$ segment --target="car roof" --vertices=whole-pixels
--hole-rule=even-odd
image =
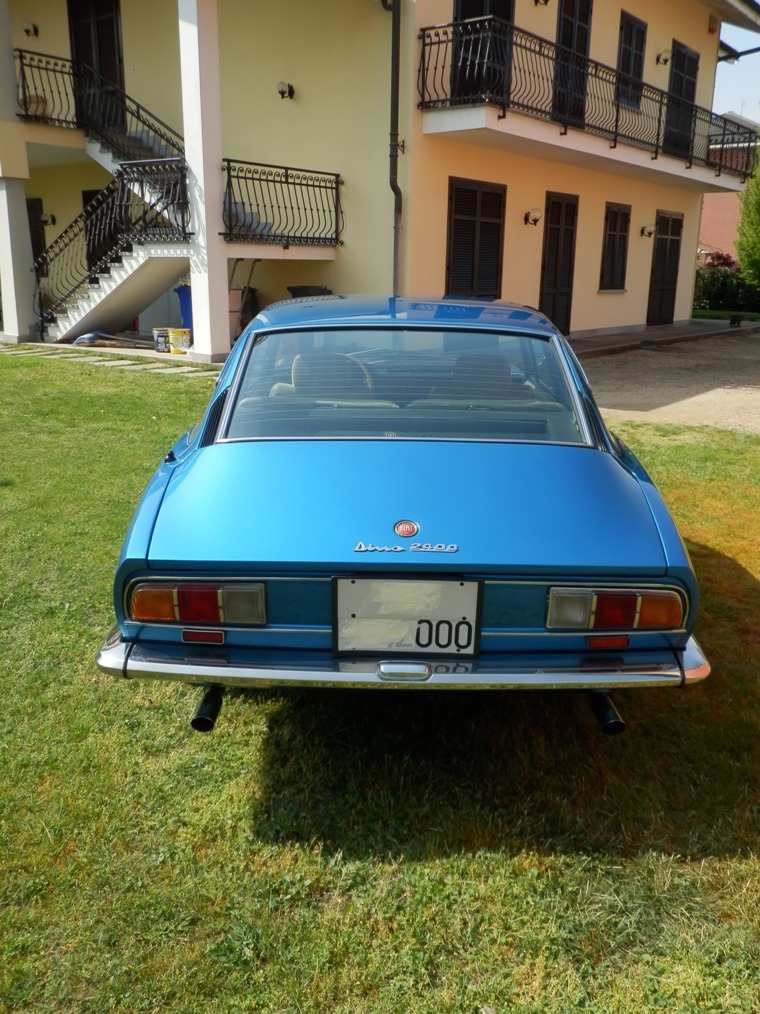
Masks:
[[[514,303],[495,301],[381,296],[336,295],[294,298],[269,305],[252,321],[252,329],[313,326],[390,325],[453,327],[464,325],[468,328],[499,329],[504,328],[545,338],[559,333],[547,317],[533,308]]]

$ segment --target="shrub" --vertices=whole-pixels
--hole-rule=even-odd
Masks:
[[[760,289],[751,282],[742,271],[737,261],[728,254],[716,252],[709,255],[706,263],[697,269],[694,298],[694,308],[705,310],[754,311],[760,310]]]

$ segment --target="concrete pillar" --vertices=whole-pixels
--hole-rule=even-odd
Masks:
[[[184,132],[193,238],[190,247],[194,358],[202,362],[222,361],[230,351],[228,302],[227,249],[221,237],[224,179],[221,169],[222,156],[220,73],[217,0],[178,0],[180,52]]]
[[[21,124],[17,121],[16,81],[8,4],[7,0],[0,0],[0,288],[2,292],[2,325],[0,335],[4,340],[24,341],[33,338],[36,319],[33,306],[34,288],[34,276],[32,270],[32,251],[26,204],[24,181],[28,176],[28,166]]]
[[[3,340],[18,341],[38,340],[40,334],[35,328],[37,318],[34,311],[35,278],[32,269],[32,251],[23,180],[0,178],[0,286],[2,290],[2,327],[0,331]]]

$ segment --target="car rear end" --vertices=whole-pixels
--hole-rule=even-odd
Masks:
[[[698,588],[687,555],[659,494],[635,458],[606,434],[578,368],[554,328],[521,307],[504,310],[422,304],[416,319],[408,304],[401,314],[295,322],[292,309],[254,324],[200,431],[158,475],[126,540],[115,584],[117,627],[99,655],[100,668],[119,675],[174,680],[217,687],[303,686],[424,689],[527,688],[599,690],[678,685],[704,678],[710,670],[693,637]]]

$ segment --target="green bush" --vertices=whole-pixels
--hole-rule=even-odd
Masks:
[[[760,289],[751,283],[743,273],[737,262],[727,254],[716,253],[711,255],[709,260],[697,269],[694,298],[694,310],[705,310],[741,312],[760,311]]]

